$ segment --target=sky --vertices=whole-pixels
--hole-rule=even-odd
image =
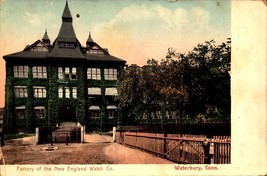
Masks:
[[[143,66],[149,57],[158,60],[165,58],[169,47],[172,48],[178,52],[185,53],[192,50],[197,44],[213,39],[219,44],[231,36],[231,0],[125,0],[68,0],[68,4],[73,18],[73,24],[76,36],[84,47],[90,31],[94,41],[104,48],[108,48],[110,54],[126,60],[128,65],[135,64]],[[5,55],[21,51],[28,45],[32,44],[43,37],[46,29],[51,42],[55,40],[58,34],[62,21],[61,17],[67,0],[0,0],[0,107],[4,107],[5,61],[1,58]],[[79,14],[79,19],[76,15]]]

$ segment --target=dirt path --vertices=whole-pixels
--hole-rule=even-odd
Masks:
[[[85,144],[74,143],[66,145],[67,144],[54,144],[54,146],[58,147],[58,150],[52,151],[43,151],[42,148],[50,146],[49,144],[43,145],[35,145],[35,137],[30,137],[19,139],[9,140],[5,142],[5,146],[2,147],[2,151],[5,164],[11,165],[14,164],[171,164],[172,162],[154,156],[143,152],[120,145],[121,144],[112,143],[112,137],[107,136],[103,136],[96,134],[91,135],[85,134]]]

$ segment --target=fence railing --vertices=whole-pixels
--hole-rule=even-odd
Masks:
[[[83,142],[83,134],[84,130],[82,128],[78,127],[66,127],[62,128],[58,127],[39,127],[41,128],[36,128],[36,139],[38,140],[35,142],[39,144],[44,143],[67,143],[73,143],[71,142],[78,143]]]
[[[207,138],[205,135],[171,134],[150,133],[134,132],[128,132],[118,131],[115,138],[116,142],[121,144],[130,146],[145,150],[156,155],[178,163],[183,164],[230,164],[231,144],[229,136],[219,137],[217,136],[211,139]]]

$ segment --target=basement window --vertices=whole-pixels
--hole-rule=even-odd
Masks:
[[[23,104],[23,106],[19,106],[15,107],[15,114],[17,118],[25,118],[26,116],[26,108]]]
[[[45,107],[43,106],[35,106],[34,109],[35,117],[37,118],[41,118],[41,119],[45,118]]]
[[[89,113],[91,118],[99,118],[100,110],[99,106],[90,106],[89,109]]]
[[[114,105],[110,105],[108,106],[107,107],[108,117],[111,118],[112,118],[116,117],[117,109],[118,108]]]

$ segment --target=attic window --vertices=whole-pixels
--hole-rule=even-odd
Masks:
[[[43,52],[47,52],[48,50],[46,47],[39,43],[40,44],[38,44],[29,50],[32,51],[38,51],[39,53],[39,51]]]
[[[104,54],[104,52],[98,49],[89,49],[85,52],[88,54]]]
[[[76,47],[76,43],[70,42],[59,42],[59,47],[62,48],[70,48],[74,49]]]

